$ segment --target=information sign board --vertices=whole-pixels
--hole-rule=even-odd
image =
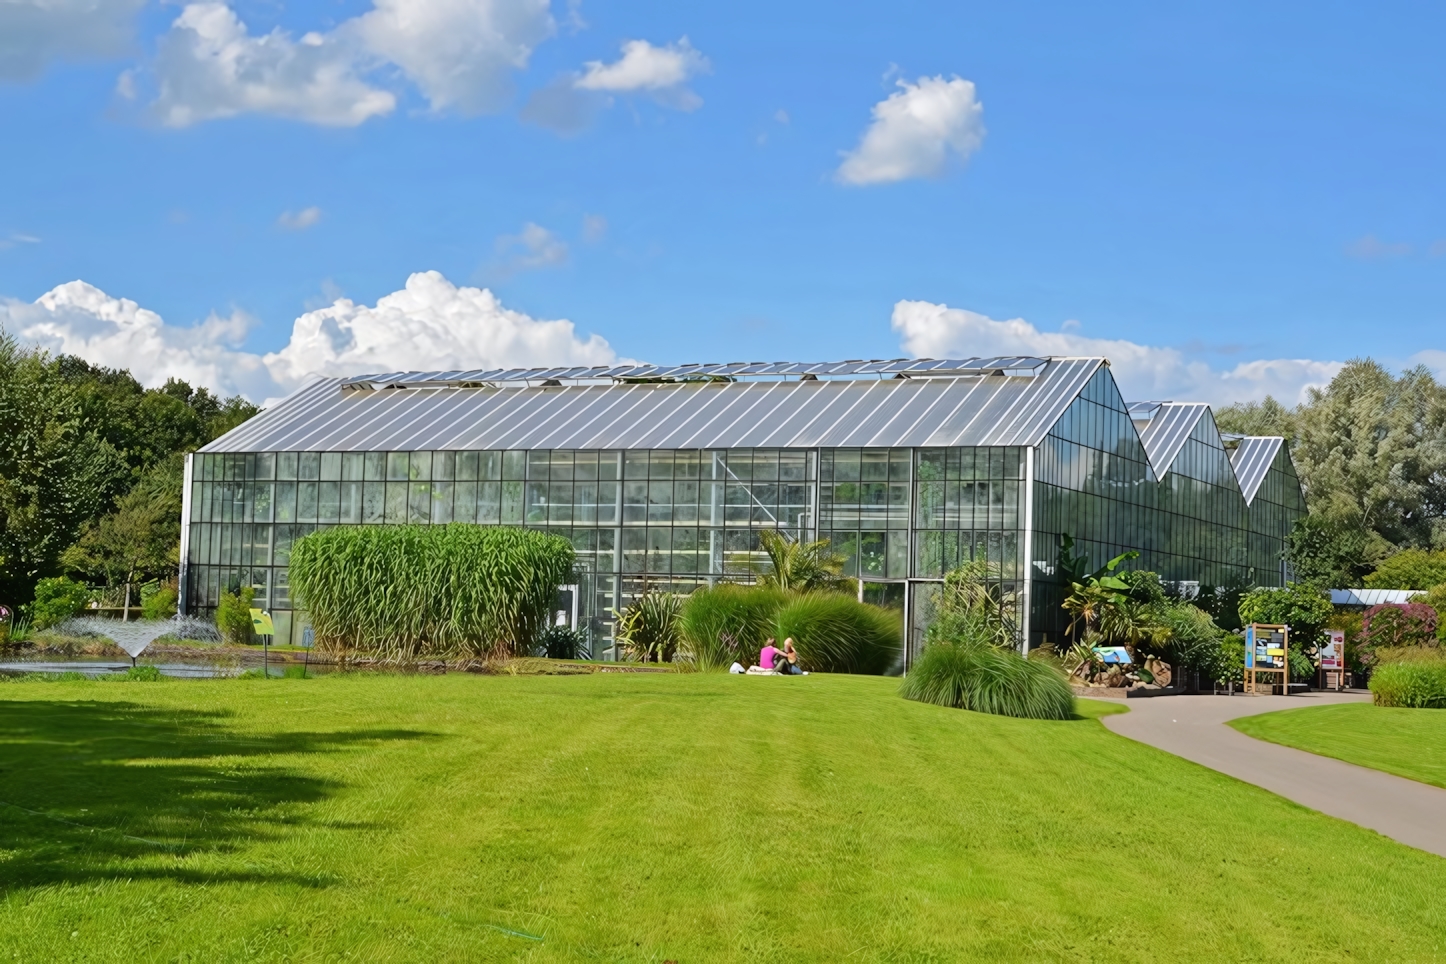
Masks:
[[[1345,646],[1345,630],[1328,630],[1328,640],[1319,648],[1319,665],[1322,670],[1338,670],[1344,668]]]

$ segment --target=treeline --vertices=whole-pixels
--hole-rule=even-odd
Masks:
[[[1263,402],[1233,405],[1215,413],[1221,431],[1252,435],[1279,435],[1288,439],[1295,465],[1305,486],[1310,515],[1297,526],[1290,539],[1290,559],[1298,579],[1338,589],[1363,586],[1426,589],[1446,580],[1446,427],[1446,389],[1422,366],[1395,376],[1373,360],[1351,360],[1324,389],[1310,391],[1307,400],[1292,409],[1269,397]]]
[[[31,602],[40,579],[68,575],[115,590],[147,580],[171,580],[177,572],[184,455],[253,416],[259,409],[241,397],[221,398],[174,378],[158,389],[145,389],[128,371],[94,366],[75,356],[55,356],[22,344],[0,329],[0,547],[0,602],[12,608]]]

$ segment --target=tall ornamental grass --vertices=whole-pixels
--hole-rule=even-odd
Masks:
[[[1446,659],[1436,650],[1417,650],[1413,651],[1398,651],[1374,670],[1368,684],[1373,696],[1373,702],[1379,706],[1418,708],[1446,708]]]
[[[529,654],[546,625],[558,588],[570,575],[575,555],[568,540],[533,530],[453,524],[442,526],[336,526],[307,535],[293,546],[289,571],[291,592],[310,616],[318,649],[403,663],[425,658],[495,659]]]
[[[793,639],[803,667],[812,671],[880,675],[895,669],[902,662],[902,620],[899,612],[860,603],[854,598],[838,593],[814,592],[797,596],[786,602],[774,617],[774,635],[780,644],[789,636]]]
[[[746,666],[755,662],[766,639],[774,634],[774,618],[789,597],[781,590],[724,583],[710,587],[700,587],[689,595],[679,615],[680,653],[700,671],[726,670],[735,660]]]
[[[951,634],[931,633],[929,643],[902,683],[901,694],[908,699],[972,711],[1029,719],[1062,720],[1072,718],[1074,706],[1073,694],[1064,675],[1046,662],[1028,660],[1015,649],[990,644],[990,628],[979,619],[975,625],[956,621]]]
[[[755,663],[766,640],[773,636],[780,647],[786,638],[793,637],[804,670],[882,675],[901,662],[901,616],[896,612],[865,604],[846,594],[821,591],[803,593],[787,592],[768,586],[745,586],[726,583],[697,589],[685,599],[679,617],[679,654],[701,671],[723,670],[735,661],[747,666]]]

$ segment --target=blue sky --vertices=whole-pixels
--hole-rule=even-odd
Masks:
[[[46,0],[45,5],[0,4],[0,106],[10,147],[0,157],[0,322],[36,342],[135,369],[150,381],[175,373],[262,398],[293,386],[310,362],[304,347],[331,332],[315,370],[367,369],[380,358],[439,366],[600,358],[594,333],[618,356],[664,362],[1103,350],[1133,394],[1229,401],[1273,392],[1292,401],[1346,358],[1369,354],[1398,367],[1420,360],[1446,370],[1446,194],[1446,59],[1438,55],[1446,14],[1423,5],[1261,4],[711,4],[440,0],[159,4],[130,0]],[[496,304],[442,291],[386,312],[364,312],[426,270],[496,295]],[[232,33],[198,54],[194,26],[231,16]],[[570,319],[577,336],[566,345],[529,327],[535,320]],[[342,296],[355,307],[313,320],[309,343],[293,325]],[[33,303],[50,289],[76,280],[99,290]],[[114,300],[127,299],[165,320],[139,322]],[[244,69],[221,81],[217,63],[239,55]],[[370,355],[345,347],[371,338]]]

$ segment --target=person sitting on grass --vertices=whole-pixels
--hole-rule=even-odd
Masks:
[[[758,664],[761,670],[779,672],[778,658],[785,656],[785,651],[776,648],[774,637],[769,637],[760,652]]]
[[[785,659],[779,663],[779,671],[785,675],[801,675],[802,671],[798,665],[799,657],[792,638],[790,637],[785,639],[781,654]]]

